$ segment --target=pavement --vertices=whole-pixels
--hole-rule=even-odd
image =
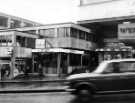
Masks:
[[[66,87],[66,82],[65,78],[44,78],[46,79],[38,80],[12,80],[4,81],[0,81],[0,93],[28,93],[35,92],[33,93],[44,92],[65,92],[65,90],[67,86]]]

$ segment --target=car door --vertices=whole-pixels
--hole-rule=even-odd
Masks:
[[[120,66],[121,64],[120,69],[120,71],[123,72],[123,79],[125,80],[124,83],[125,81],[125,86],[127,86],[123,89],[126,90],[135,90],[135,61],[124,61],[126,62],[121,62]]]
[[[115,64],[119,65],[119,62],[115,63],[117,62],[112,62],[114,63],[110,63],[106,66],[105,70],[101,75],[100,77],[99,75],[99,79],[98,77],[96,83],[98,90],[104,92],[102,91],[107,92],[113,92],[117,91],[124,90],[126,86],[125,77],[125,75],[123,73],[119,72],[119,67],[115,68],[117,67],[114,67]]]

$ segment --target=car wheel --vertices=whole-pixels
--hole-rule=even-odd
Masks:
[[[77,89],[77,95],[83,100],[92,100],[93,98],[93,94],[91,89],[87,87],[81,87]]]

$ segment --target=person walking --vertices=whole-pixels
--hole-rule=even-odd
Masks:
[[[39,74],[42,78],[43,76],[43,69],[41,64],[40,63],[38,67],[39,73]]]

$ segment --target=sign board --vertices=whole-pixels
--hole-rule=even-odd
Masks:
[[[32,49],[31,48],[27,48],[19,47],[17,48],[16,49],[16,57],[32,57]]]
[[[36,48],[45,48],[45,39],[36,39]]]
[[[11,47],[0,47],[0,57],[11,57],[10,53],[9,52],[10,50],[11,52],[13,48]]]
[[[118,39],[121,39],[119,40],[124,39],[126,40],[131,39],[131,40],[135,39],[135,23],[131,23],[133,24],[130,23],[128,24],[119,24],[118,27]]]

